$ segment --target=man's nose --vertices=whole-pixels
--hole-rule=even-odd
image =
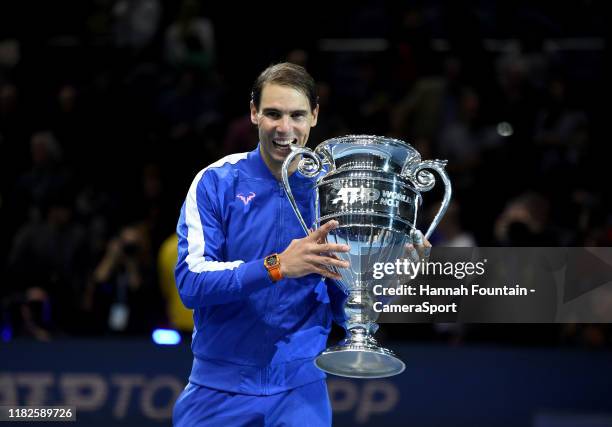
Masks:
[[[290,123],[290,118],[288,115],[284,115],[278,120],[277,125],[277,130],[281,132],[286,132],[290,131],[291,124]]]

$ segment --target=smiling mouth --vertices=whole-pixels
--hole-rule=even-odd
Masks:
[[[274,139],[272,140],[273,144],[275,147],[284,149],[289,147],[291,144],[296,145],[297,143],[297,139],[293,138],[295,139]]]

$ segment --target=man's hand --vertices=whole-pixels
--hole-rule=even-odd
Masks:
[[[422,258],[424,261],[428,261],[430,254],[432,246],[430,242],[425,238],[421,231],[413,229],[410,234],[411,239],[412,243],[406,244],[405,248],[407,257],[413,262],[419,262]]]
[[[305,276],[309,274],[316,273],[328,278],[337,279],[341,279],[340,275],[325,267],[330,266],[340,268],[349,268],[349,261],[343,261],[335,257],[334,252],[348,252],[350,248],[346,245],[329,243],[324,243],[327,235],[331,230],[337,227],[339,223],[333,220],[326,223],[306,237],[301,239],[294,239],[286,249],[279,256],[281,264],[281,273],[283,277],[296,278]]]

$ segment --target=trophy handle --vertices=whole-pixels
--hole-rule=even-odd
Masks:
[[[290,203],[306,235],[310,234],[309,228],[308,228],[293,196],[289,181],[288,170],[290,165],[296,156],[301,155],[303,156],[298,165],[298,171],[308,178],[311,178],[319,174],[323,168],[323,165],[319,157],[309,148],[291,145],[291,152],[282,164],[282,183]],[[318,206],[316,206],[317,210],[318,213]]]
[[[334,172],[336,169],[335,163],[330,153],[327,149],[323,148],[324,149],[316,149],[315,153],[319,156],[323,158],[323,165],[328,165],[329,169],[326,171],[329,173]]]
[[[429,238],[441,220],[447,209],[452,195],[452,188],[450,180],[444,168],[447,163],[445,160],[429,160],[427,161],[417,162],[407,165],[406,171],[402,171],[401,175],[410,179],[418,191],[422,192],[431,190],[435,185],[436,181],[434,175],[428,170],[432,170],[438,173],[442,180],[444,185],[444,196],[440,207],[428,229],[425,234],[425,238]]]

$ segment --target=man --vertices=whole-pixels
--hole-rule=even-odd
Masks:
[[[325,243],[327,233],[339,224],[332,220],[305,237],[280,182],[283,161],[290,152],[289,144],[306,145],[311,127],[316,125],[319,111],[313,78],[301,66],[281,62],[264,70],[254,84],[250,106],[252,123],[259,129],[259,145],[251,152],[230,155],[207,167],[197,175],[190,188],[178,222],[179,256],[175,274],[179,293],[184,304],[194,310],[194,329],[192,346],[194,361],[189,383],[177,401],[173,415],[175,426],[331,426],[331,410],[325,382],[325,374],[314,366],[313,360],[324,349],[333,318],[342,322],[342,306],[345,296],[331,281],[341,277],[326,267],[347,268],[349,264],[333,256],[333,252],[348,252],[348,245]],[[313,181],[293,172],[290,181],[299,208],[308,224],[315,219]],[[290,172],[296,171],[297,163],[291,166]]]

